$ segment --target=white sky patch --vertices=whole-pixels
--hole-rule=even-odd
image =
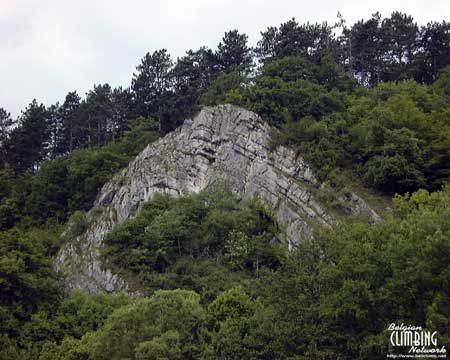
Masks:
[[[48,105],[63,100],[68,91],[76,90],[82,96],[95,84],[107,82],[114,86],[129,86],[133,71],[145,53],[166,47],[173,57],[182,56],[186,50],[198,48],[203,45],[215,48],[224,32],[235,28],[249,35],[250,43],[255,46],[262,32],[269,26],[277,26],[293,17],[300,22],[335,22],[337,11],[341,12],[349,24],[363,18],[367,19],[378,10],[384,17],[396,10],[412,15],[420,26],[430,21],[450,21],[450,0],[428,2],[421,0],[396,1],[388,0],[350,0],[337,2],[329,0],[303,1],[299,0],[272,0],[268,1],[246,0],[174,0],[156,1],[138,0],[120,1],[92,0],[65,1],[55,0],[0,0],[0,107],[4,107],[15,116],[34,98]]]

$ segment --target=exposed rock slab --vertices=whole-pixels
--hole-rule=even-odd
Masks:
[[[204,109],[192,120],[186,121],[182,127],[146,147],[129,165],[102,188],[94,207],[88,215],[91,224],[84,233],[64,246],[57,257],[57,267],[65,277],[66,286],[70,289],[81,289],[87,292],[96,292],[100,290],[113,291],[128,288],[125,281],[102,266],[99,256],[99,248],[105,235],[115,226],[134,216],[142,203],[151,199],[156,192],[177,195],[190,192],[199,192],[218,179],[226,179],[234,191],[243,197],[259,197],[273,210],[279,221],[285,224],[287,240],[291,245],[310,235],[314,224],[331,227],[333,223],[332,217],[315,197],[310,189],[318,189],[319,185],[309,165],[292,150],[285,147],[270,149],[270,128],[257,114],[228,104]],[[355,195],[348,198],[349,216],[360,215],[363,211],[375,219],[378,215],[361,199]]]

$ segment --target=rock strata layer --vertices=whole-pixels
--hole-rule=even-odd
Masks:
[[[127,290],[128,286],[124,280],[104,267],[99,258],[99,248],[105,235],[115,226],[135,215],[141,204],[151,199],[155,193],[168,193],[176,196],[184,193],[199,192],[216,180],[225,180],[237,194],[243,197],[258,197],[270,208],[285,228],[287,240],[291,246],[312,234],[312,227],[316,225],[332,227],[334,218],[314,195],[320,192],[320,185],[307,163],[292,150],[282,146],[272,149],[270,145],[271,128],[257,115],[244,109],[229,105],[205,108],[192,120],[187,120],[182,127],[146,147],[130,164],[103,187],[93,208],[87,215],[89,225],[84,233],[66,243],[57,256],[56,265],[65,278],[65,284],[68,289],[80,289],[89,293],[97,292],[102,289],[108,291]],[[379,217],[356,193],[341,198],[350,216],[366,216],[376,221]]]

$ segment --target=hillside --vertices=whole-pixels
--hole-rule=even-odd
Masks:
[[[216,182],[225,182],[236,195],[245,198],[259,198],[283,228],[281,237],[291,249],[303,238],[312,236],[314,226],[330,228],[336,223],[334,216],[318,198],[321,186],[308,164],[291,149],[281,146],[270,149],[270,127],[256,114],[235,106],[223,105],[204,109],[192,120],[185,121],[185,125],[146,148],[123,170],[102,188],[95,205],[85,221],[89,224],[85,232],[75,239],[70,239],[57,256],[58,269],[64,269],[67,287],[96,293],[100,290],[117,291],[128,287],[126,283],[108,270],[100,263],[98,253],[104,236],[116,225],[120,224],[134,216],[143,203],[150,200],[158,193],[177,195],[201,192]],[[336,197],[341,211],[351,217],[376,221],[380,218],[363,200],[348,189]]]
[[[389,327],[413,326],[434,334],[436,341],[425,348],[440,354],[450,345],[450,35],[450,24],[445,21],[418,26],[410,16],[396,11],[384,19],[378,12],[349,26],[340,15],[337,24],[300,24],[294,19],[265,30],[255,47],[248,44],[248,37],[237,30],[227,31],[215,50],[203,46],[173,60],[165,48],[147,53],[139,62],[127,88],[97,84],[82,98],[73,90],[60,102],[48,106],[33,100],[16,119],[0,107],[0,360],[289,359],[376,359],[423,350],[394,344],[390,335],[404,332]]]

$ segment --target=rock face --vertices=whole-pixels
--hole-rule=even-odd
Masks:
[[[192,120],[187,120],[183,126],[156,142],[149,145],[122,171],[103,187],[93,208],[88,215],[89,224],[85,232],[66,244],[57,256],[56,267],[63,274],[67,289],[81,289],[86,292],[127,290],[128,286],[125,281],[104,267],[99,259],[99,248],[105,235],[116,225],[135,215],[142,203],[151,199],[155,193],[162,192],[174,195],[191,192],[199,192],[216,180],[225,179],[235,192],[244,197],[259,197],[273,210],[279,222],[285,225],[287,240],[291,245],[312,234],[312,226],[317,225],[328,227],[334,225],[332,216],[314,195],[319,191],[320,186],[308,164],[290,149],[284,147],[270,148],[270,128],[257,114],[228,104],[204,109]],[[338,200],[344,202],[350,216],[367,216],[375,220],[379,217],[361,198],[353,194]]]

